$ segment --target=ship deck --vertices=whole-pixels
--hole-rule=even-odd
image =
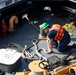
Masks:
[[[7,34],[6,38],[2,38],[2,35],[0,38],[0,46],[3,45],[5,45],[11,42],[17,43],[18,44],[22,46],[23,48],[26,44],[28,46],[32,44],[31,40],[32,41],[34,39],[35,39],[39,40],[38,44],[38,48],[43,48],[47,50],[47,44],[46,40],[40,40],[38,39],[39,33],[35,28],[34,29],[30,23],[29,25],[29,22],[25,19],[23,19],[21,25],[17,25],[16,28],[15,32],[13,33],[7,33]],[[43,12],[42,14],[37,17],[31,17],[30,20],[36,22],[34,24],[39,30],[39,25],[43,23],[44,22],[46,22],[50,24],[51,25],[55,24],[56,23],[61,25],[65,25],[64,24],[69,22],[69,19],[64,17],[59,17],[56,15],[51,15],[50,13],[48,14]],[[53,49],[54,53],[48,54],[44,53],[42,50],[41,53],[44,57],[48,58],[54,55],[58,56],[60,58],[64,57],[64,56],[69,54],[71,51],[72,55],[71,53],[72,58],[74,56],[76,56],[76,49],[74,49],[68,52],[63,53],[59,52],[54,48]],[[28,68],[28,63],[22,59],[22,62],[20,66],[16,71],[23,71],[23,70]],[[72,45],[75,41],[76,43],[76,30],[75,30],[71,33],[73,33],[73,37],[72,35],[70,45]],[[32,53],[33,53],[37,52],[35,51],[35,47],[34,46],[30,49],[32,49]],[[22,52],[21,50],[20,52]]]

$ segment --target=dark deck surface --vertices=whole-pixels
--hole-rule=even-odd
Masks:
[[[25,45],[29,46],[30,45],[32,40],[34,39],[38,39],[39,32],[35,29],[33,28],[31,24],[29,24],[28,20],[27,22],[25,18],[22,22],[22,24],[18,26],[16,26],[16,32],[15,33],[11,33],[7,34],[7,36],[4,40],[4,37],[3,39],[1,35],[0,40],[0,45],[4,45],[9,43],[10,42],[14,42],[24,47]],[[61,25],[65,25],[64,24],[69,22],[69,20],[67,18],[63,17],[58,17],[57,15],[51,16],[51,14],[47,14],[45,13],[41,14],[39,17],[35,17],[31,19],[33,21],[38,23],[33,24],[39,29],[39,25],[43,23],[44,22],[46,22],[50,24],[51,25],[57,23]],[[63,53],[58,52],[56,49],[53,49],[54,53],[50,54],[45,54],[45,53],[41,51],[41,54],[47,58],[51,56],[56,55],[61,58],[66,55],[70,53],[69,52]],[[39,40],[38,47],[41,48],[45,48],[47,51],[47,44],[46,40]],[[28,67],[28,63],[23,60],[22,59],[22,64],[21,65],[17,71],[23,71],[23,69]],[[71,38],[71,43],[70,44],[72,44],[74,42],[76,42],[76,29],[73,33],[73,36]],[[72,53],[71,57],[72,56],[76,56],[76,49],[74,49],[71,51]],[[33,50],[32,53],[35,53],[35,49],[36,48],[32,47]]]

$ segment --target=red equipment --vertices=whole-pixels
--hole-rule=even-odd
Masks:
[[[3,19],[2,24],[2,29],[3,37],[5,38],[6,37],[7,27],[5,21]]]

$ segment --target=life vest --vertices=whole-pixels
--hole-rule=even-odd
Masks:
[[[50,30],[49,31],[53,30],[57,30],[57,33],[55,37],[53,38],[56,40],[62,40],[62,37],[63,39],[65,29],[59,25],[58,24],[54,24]]]

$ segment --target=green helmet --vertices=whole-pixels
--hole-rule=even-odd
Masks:
[[[41,28],[43,30],[49,26],[49,24],[45,22],[41,25],[40,29]]]

